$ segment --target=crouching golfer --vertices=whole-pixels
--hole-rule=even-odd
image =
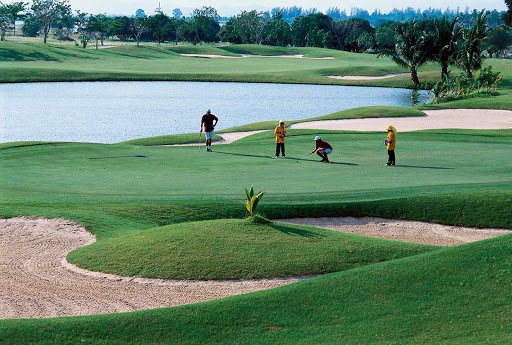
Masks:
[[[315,153],[315,152],[322,158],[321,162],[329,163],[328,157],[328,154],[332,153],[332,148],[330,144],[325,141],[321,140],[322,139],[318,136],[317,135],[314,139],[315,143],[315,149],[310,153]]]
[[[205,143],[207,152],[211,152],[211,142],[215,135],[214,133],[214,129],[218,121],[218,119],[215,115],[211,114],[211,112],[209,108],[203,116],[202,115],[201,124],[201,129],[200,134],[203,130],[203,124],[206,138],[206,142]]]
[[[283,158],[285,158],[285,144],[284,146],[286,133],[285,126],[284,120],[280,120],[278,125],[275,129],[275,133],[274,131],[275,136],[276,150],[275,158],[279,157],[280,150]]]
[[[394,166],[395,164],[395,153],[396,135],[397,131],[396,128],[390,125],[386,128],[388,132],[387,138],[385,142],[386,142],[386,146],[388,153],[388,161],[386,165],[387,166]]]

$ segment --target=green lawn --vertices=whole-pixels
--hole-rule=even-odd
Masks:
[[[196,134],[149,138],[111,145],[97,144],[25,142],[0,144],[0,218],[20,216],[64,217],[81,223],[98,237],[97,243],[70,253],[68,259],[82,267],[120,274],[170,278],[245,278],[336,272],[281,288],[194,305],[132,313],[40,320],[0,320],[0,343],[75,344],[223,343],[356,344],[498,344],[512,342],[510,297],[512,235],[452,248],[440,248],[366,238],[308,227],[274,223],[254,225],[245,220],[245,187],[265,188],[266,192],[257,210],[268,218],[322,216],[375,216],[481,227],[500,227],[512,229],[512,130],[503,130],[437,130],[397,133],[397,167],[383,167],[388,158],[382,142],[386,134],[333,131],[289,130],[286,145],[287,160],[274,160],[273,132],[258,133],[229,145],[214,145],[212,154],[192,147],[142,146],[197,141]],[[80,80],[185,80],[352,84],[400,87],[411,85],[407,75],[384,81],[346,82],[324,78],[328,74],[380,75],[403,71],[390,61],[369,55],[310,48],[288,49],[256,46],[142,47],[124,46],[96,51],[61,45],[21,44],[0,41],[0,82]],[[510,82],[512,71],[510,60],[487,60],[506,77],[499,96],[453,102],[429,108],[452,107],[511,109]],[[329,114],[326,119],[386,116],[423,116],[418,109],[371,107]],[[317,57],[334,56],[332,60],[264,58],[236,59],[187,58],[177,55],[184,52],[200,53],[280,55],[286,53]],[[330,164],[321,164],[315,155],[296,163],[314,148],[313,136],[320,135],[334,146]],[[419,78],[433,83],[439,76],[439,68],[430,63],[421,70]],[[229,130],[272,129],[276,124],[259,123]]]

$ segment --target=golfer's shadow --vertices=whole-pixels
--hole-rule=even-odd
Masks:
[[[229,155],[239,156],[250,157],[260,158],[273,159],[273,157],[260,155],[247,154],[243,154],[237,153],[228,152],[212,151],[212,153],[222,154]]]
[[[221,154],[239,156],[250,157],[261,158],[270,159],[274,160],[275,158],[271,156],[267,156],[250,154],[244,154],[228,152],[213,151],[212,153],[216,153]],[[315,162],[320,163],[320,161],[309,159],[305,159],[299,160],[298,158],[288,157],[286,158],[289,160],[296,160],[302,161]],[[335,162],[330,161],[329,164],[347,165],[352,166],[358,166],[358,164],[351,163]]]
[[[303,237],[312,238],[316,238],[325,237],[327,236],[323,235],[317,233],[302,229],[295,228],[288,225],[284,225],[283,223],[278,223],[272,222],[269,226],[285,234],[290,235],[295,235]]]
[[[403,165],[399,164],[401,165],[396,165],[396,167],[414,168],[421,169],[429,169],[446,170],[454,170],[455,168],[442,167],[424,166],[419,166],[407,165]]]
[[[343,165],[354,166],[359,166],[358,164],[354,163],[337,162],[329,161],[328,165],[329,164]],[[319,160],[307,159],[303,159],[299,162],[303,161],[301,162],[305,161],[317,163],[323,163]]]

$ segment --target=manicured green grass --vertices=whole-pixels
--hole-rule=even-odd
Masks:
[[[205,135],[201,133],[201,138],[198,133],[193,134],[189,133],[190,134],[185,134],[167,135],[151,137],[131,140],[123,142],[123,144],[128,144],[145,146],[164,145],[189,144],[192,143],[197,143],[199,142],[204,143]],[[222,140],[222,136],[216,135],[212,142]]]
[[[122,314],[40,320],[8,320],[0,322],[0,341],[15,344],[35,343],[40,344],[60,343],[111,344],[161,344],[165,343],[210,344],[394,344],[505,344],[511,342],[510,321],[512,314],[509,300],[512,281],[512,263],[510,259],[511,235],[491,240],[445,249],[402,259],[371,265],[320,277],[276,289],[188,306]]]
[[[381,141],[386,133],[368,133],[302,130],[290,130],[286,144],[288,160],[273,160],[273,133],[266,132],[251,136],[229,145],[215,145],[212,153],[198,152],[196,147],[149,147],[121,144],[114,145],[67,143],[20,146],[0,150],[0,174],[4,177],[0,182],[0,216],[37,215],[52,217],[66,217],[83,223],[98,236],[98,244],[78,250],[70,256],[74,263],[94,269],[100,269],[97,263],[108,262],[111,254],[107,247],[123,248],[123,256],[137,260],[141,254],[140,246],[129,244],[136,238],[144,238],[144,232],[155,227],[180,222],[226,218],[241,218],[245,217],[244,188],[254,184],[256,188],[265,188],[267,193],[259,206],[260,211],[271,218],[305,216],[376,216],[425,220],[473,226],[512,227],[512,219],[508,216],[512,201],[512,130],[491,131],[457,130],[398,133],[397,166],[393,168],[383,167],[388,157]],[[317,158],[308,158],[300,163],[295,162],[313,149],[313,137],[319,134],[334,147],[330,165],[319,163]],[[162,246],[143,247],[148,258],[169,257]],[[161,273],[157,265],[138,269],[137,274],[159,277]],[[273,272],[305,273],[284,260],[284,268]],[[110,268],[111,273],[128,273],[131,267],[120,271]],[[318,265],[305,268],[311,272],[318,271]],[[243,276],[263,274],[246,271]],[[152,230],[150,238],[160,230]],[[165,276],[176,274],[167,272]]]
[[[82,266],[102,272],[114,272],[126,276],[158,277],[172,279],[242,279],[331,273],[379,262],[417,254],[435,249],[436,247],[383,240],[310,227],[280,223],[260,224],[251,223],[247,219],[237,220],[233,219],[184,223],[151,229],[138,233],[125,235],[119,238],[107,239],[69,256],[69,261],[80,262]]]

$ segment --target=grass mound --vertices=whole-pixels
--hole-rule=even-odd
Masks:
[[[310,227],[276,223],[256,223],[245,220],[216,220],[177,224],[125,235],[120,238],[106,239],[71,253],[67,258],[72,262],[80,262],[81,266],[98,271],[120,273],[121,275],[177,279],[230,279],[276,277],[329,273],[417,254],[435,249],[437,247],[383,240]]]

